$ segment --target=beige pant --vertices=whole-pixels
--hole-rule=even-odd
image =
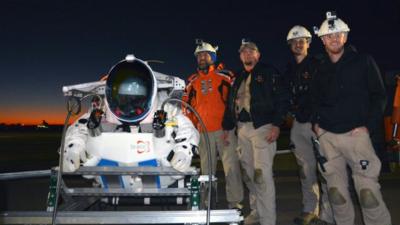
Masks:
[[[239,152],[239,156],[243,170],[243,180],[246,184],[251,194],[256,198],[255,203],[256,209],[259,216],[261,225],[276,225],[276,213],[275,190],[272,167],[273,165],[273,161],[276,151],[276,142],[270,143],[266,142],[266,136],[271,128],[270,124],[265,125],[255,130],[252,122],[238,123]]]
[[[293,151],[297,161],[301,182],[302,194],[303,212],[319,215],[320,219],[332,223],[334,220],[331,206],[328,199],[326,182],[321,182],[321,187],[318,182],[317,169],[317,164],[312,145],[311,137],[315,137],[315,135],[311,128],[311,123],[299,123],[295,119],[291,131],[290,138],[295,147]],[[320,192],[322,188],[322,193]]]
[[[362,130],[355,131],[342,134],[336,134],[320,129],[318,133],[320,143],[321,151],[328,161],[324,164],[326,171],[322,173],[327,182],[329,198],[334,212],[334,217],[337,225],[354,225],[354,209],[348,188],[348,177],[346,167],[347,164],[351,169],[355,187],[362,210],[365,225],[391,225],[391,218],[389,212],[382,198],[378,181],[381,163],[377,157],[371,143],[369,135],[366,131]]]
[[[215,175],[217,164],[217,152],[221,159],[224,171],[226,184],[226,194],[228,203],[230,208],[234,207],[243,200],[243,185],[240,171],[240,167],[238,155],[236,150],[237,148],[237,138],[233,130],[229,132],[228,140],[230,144],[226,147],[223,143],[222,136],[223,132],[221,131],[209,132],[208,134],[210,142],[212,166],[212,174]],[[208,158],[207,149],[203,137],[200,142],[199,149],[201,165],[201,170],[202,174],[208,174]]]

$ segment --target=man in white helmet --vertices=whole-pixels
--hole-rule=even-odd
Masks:
[[[313,118],[314,130],[320,143],[320,152],[327,160],[320,168],[323,176],[327,182],[329,199],[333,209],[336,225],[354,225],[355,213],[348,187],[347,165],[351,170],[355,188],[362,211],[364,223],[368,225],[391,225],[391,218],[382,196],[378,179],[381,167],[381,163],[374,151],[369,134],[374,123],[382,117],[386,101],[386,93],[379,70],[374,60],[370,55],[357,53],[351,46],[345,45],[348,39],[349,26],[332,13],[328,11],[327,18],[322,24],[317,34],[321,39],[325,47],[326,54],[324,56],[313,80],[313,88],[314,114]]]
[[[233,77],[233,73],[225,69],[222,64],[217,64],[217,57],[216,53],[219,47],[214,47],[210,44],[197,39],[197,46],[194,53],[197,60],[198,67],[196,72],[189,77],[185,92],[183,99],[193,107],[200,115],[206,127],[210,141],[211,155],[211,173],[215,176],[217,165],[217,152],[221,159],[224,171],[226,184],[226,195],[229,208],[242,208],[241,202],[243,199],[243,186],[241,176],[238,156],[236,151],[237,139],[233,131],[226,133],[228,139],[224,142],[221,122],[225,109],[228,93]],[[202,174],[209,174],[208,154],[204,139],[202,137],[199,147]],[[198,121],[188,109],[186,112],[200,132],[204,132]]]
[[[296,25],[288,31],[287,40],[290,49],[294,57],[294,61],[288,64],[284,77],[289,83],[292,95],[291,100],[291,113],[294,118],[290,136],[294,154],[296,158],[299,169],[299,174],[301,181],[301,186],[303,197],[303,209],[301,215],[294,219],[295,224],[303,225],[308,224],[313,220],[320,220],[330,222],[326,224],[333,224],[334,222],[331,208],[329,204],[326,187],[326,184],[322,183],[322,196],[317,174],[317,162],[313,150],[311,138],[316,136],[312,131],[310,119],[311,119],[312,104],[311,99],[311,83],[312,79],[315,74],[318,61],[316,58],[308,54],[308,50],[310,46],[312,35],[304,26]]]

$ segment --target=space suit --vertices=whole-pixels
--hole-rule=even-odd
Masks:
[[[170,76],[153,71],[146,62],[136,58],[132,55],[128,55],[126,59],[116,64],[109,72],[106,80],[90,83],[63,87],[64,95],[74,96],[78,93],[89,94],[93,96],[88,112],[79,117],[68,129],[66,133],[64,148],[63,172],[73,172],[82,166],[138,166],[171,167],[180,172],[186,172],[192,169],[191,164],[193,154],[197,148],[199,140],[199,134],[190,120],[180,112],[180,106],[167,103],[161,108],[164,101],[183,90],[185,86],[184,81],[176,77]],[[123,188],[144,188],[144,183],[140,176],[122,175],[118,181]],[[155,187],[164,188],[183,176],[158,176],[155,181]],[[105,189],[110,185],[105,177],[94,177]]]

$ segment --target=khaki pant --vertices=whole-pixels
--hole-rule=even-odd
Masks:
[[[243,170],[243,180],[246,184],[251,194],[256,197],[255,204],[258,215],[259,216],[261,225],[276,225],[276,213],[275,190],[272,167],[273,165],[273,161],[276,151],[276,142],[271,143],[271,144],[266,141],[266,136],[271,128],[270,124],[265,125],[255,130],[252,122],[240,123],[238,124],[239,152],[239,156]]]
[[[389,212],[382,198],[378,181],[378,177],[380,172],[381,163],[377,157],[371,143],[369,135],[366,131],[361,130],[349,132],[342,134],[336,134],[320,129],[318,132],[321,151],[328,161],[324,164],[326,171],[322,173],[327,182],[329,198],[333,209],[335,221],[337,225],[354,225],[354,209],[348,188],[348,178],[346,165],[351,168],[353,180],[362,211],[365,225],[391,225],[391,218]]]
[[[237,148],[237,138],[233,131],[229,131],[228,140],[230,144],[226,147],[223,143],[222,137],[223,131],[217,131],[213,132],[209,132],[208,134],[210,142],[211,153],[212,167],[212,174],[215,175],[217,164],[217,152],[221,159],[224,171],[226,184],[226,191],[227,201],[230,208],[235,207],[242,202],[243,198],[243,185],[240,171],[240,167],[238,155],[236,150]],[[201,165],[201,170],[202,174],[208,174],[208,158],[207,149],[203,137],[200,142],[199,149]]]
[[[326,183],[323,181],[319,186],[317,172],[317,164],[311,140],[311,137],[315,137],[315,135],[311,128],[311,123],[299,123],[295,119],[291,131],[290,138],[295,147],[293,151],[297,161],[301,182],[302,194],[303,212],[308,213],[312,213],[319,216],[319,218],[327,222],[333,223],[334,220],[331,206],[329,202]],[[321,188],[322,190],[322,196],[321,193]]]

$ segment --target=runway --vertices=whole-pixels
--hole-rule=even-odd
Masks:
[[[45,210],[48,191],[49,178],[35,178],[31,179],[10,180],[0,182],[0,211],[20,211],[24,210],[31,211],[36,211]],[[277,225],[291,225],[293,218],[299,214],[301,210],[301,200],[300,183],[295,171],[291,170],[282,170],[280,171],[275,171],[275,181],[277,197],[276,199],[277,205]],[[381,178],[381,183],[383,196],[391,213],[393,225],[400,224],[400,203],[400,173],[384,174]],[[218,209],[226,208],[227,203],[225,199],[224,182],[222,171],[218,171],[217,177],[219,177],[218,186],[218,201],[216,205]],[[148,207],[135,206],[131,207],[115,207],[103,208],[106,210],[120,210],[151,209]],[[355,199],[356,219],[355,225],[363,225],[359,207]],[[245,207],[243,211],[245,216],[249,211],[247,197],[244,201]],[[169,207],[157,207],[166,209]]]

